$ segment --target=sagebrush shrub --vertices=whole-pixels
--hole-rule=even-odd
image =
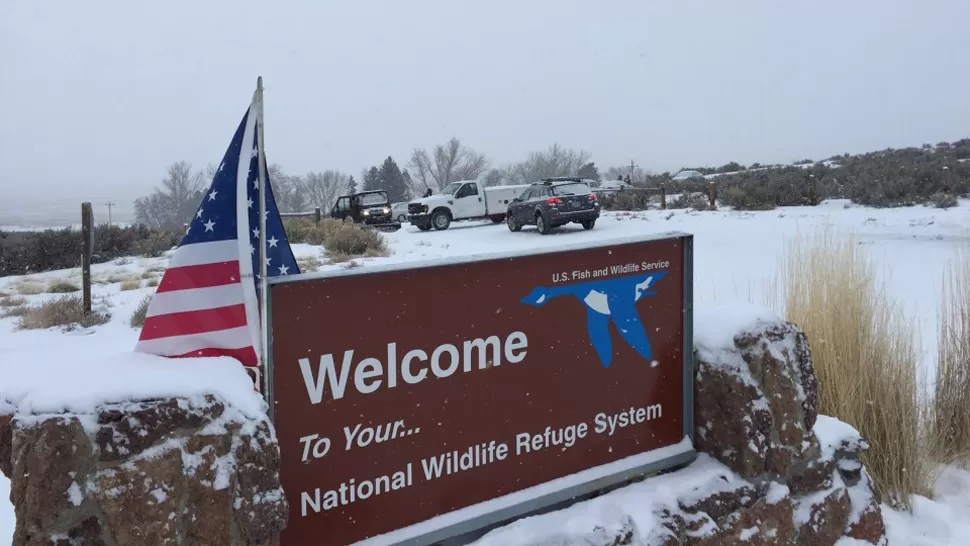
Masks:
[[[338,256],[386,256],[388,251],[385,241],[381,234],[375,230],[363,228],[352,224],[342,224],[337,227],[325,242],[324,246],[333,259]]]
[[[130,319],[130,325],[134,328],[141,328],[144,324],[146,318],[148,307],[152,300],[152,296],[150,295],[142,299],[134,311]]]
[[[669,203],[667,208],[676,209],[685,209],[689,208],[700,211],[708,210],[710,205],[709,197],[703,193],[683,193]]]
[[[27,304],[27,300],[25,298],[16,296],[6,296],[1,298],[0,299],[0,308],[15,307],[23,306]]]
[[[75,295],[68,295],[49,300],[36,306],[28,307],[19,320],[18,327],[22,329],[44,329],[56,327],[62,327],[67,330],[72,330],[78,327],[85,328],[105,324],[110,320],[110,314],[93,309],[90,313],[84,313],[82,297]]]
[[[123,291],[138,290],[141,286],[140,280],[129,280],[123,281],[120,285],[120,290]]]
[[[315,245],[324,245],[326,240],[343,224],[341,221],[330,218],[322,219],[320,223],[308,218],[289,218],[284,220],[284,228],[288,239],[290,243],[299,243]]]
[[[0,232],[0,276],[19,275],[80,267],[82,244],[81,230],[67,228],[58,230],[51,229],[33,232]],[[123,227],[112,225],[95,226],[93,236],[92,263],[103,263],[125,256],[132,255],[157,257],[177,244],[183,234],[153,231],[144,226]]]
[[[287,236],[290,243],[301,243],[322,246],[326,249],[330,262],[346,261],[354,257],[377,256],[386,256],[389,252],[384,238],[378,231],[349,222],[344,222],[329,218],[323,219],[319,224],[308,218],[291,218],[284,221]],[[308,272],[317,269],[314,262],[312,269],[304,269],[304,263],[300,262],[301,271]]]
[[[769,188],[762,188],[757,186],[744,188],[737,186],[726,188],[726,191],[719,192],[720,201],[727,205],[739,210],[770,210],[776,208],[776,200]]]
[[[612,192],[603,192],[598,195],[603,202],[603,208],[608,210],[631,211],[639,211],[651,208],[651,196],[649,192],[633,190],[623,190]]]
[[[959,205],[958,199],[954,195],[940,192],[933,195],[930,199],[931,204],[935,207],[945,209],[955,207]]]
[[[53,282],[48,286],[47,291],[49,293],[70,293],[77,292],[81,290],[79,286],[66,280],[58,280]]]

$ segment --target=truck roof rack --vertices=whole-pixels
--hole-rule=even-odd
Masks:
[[[555,182],[561,182],[570,181],[574,182],[583,181],[583,178],[579,177],[571,176],[573,177],[549,177],[541,179],[542,183],[547,185],[551,184]]]

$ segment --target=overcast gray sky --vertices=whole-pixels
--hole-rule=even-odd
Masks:
[[[267,156],[293,173],[336,168],[355,174],[391,154],[403,167],[413,147],[430,147],[454,135],[501,166],[554,143],[590,151],[601,169],[632,160],[653,171],[729,162],[781,162],[970,137],[970,3],[965,0],[818,0],[799,2],[740,0],[587,0],[383,0],[207,0],[152,2],[124,0],[0,0],[0,103],[5,106],[0,131],[0,211],[28,206],[114,199],[122,209],[157,183],[169,163],[183,158],[200,167],[220,159],[260,76],[264,76]]]

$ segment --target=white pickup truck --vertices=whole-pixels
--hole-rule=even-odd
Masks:
[[[453,221],[489,219],[494,223],[500,223],[505,220],[508,204],[530,186],[527,185],[483,186],[480,182],[473,180],[453,182],[444,187],[440,193],[410,201],[408,205],[408,221],[422,231],[427,231],[431,229],[446,230]]]

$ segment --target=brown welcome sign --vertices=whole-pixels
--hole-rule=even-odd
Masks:
[[[281,478],[291,510],[282,545],[427,544],[480,529],[651,472],[693,460],[691,375],[692,235],[674,233],[655,238],[617,241],[514,255],[501,255],[273,278],[270,291],[271,324],[270,400],[282,458]]]

